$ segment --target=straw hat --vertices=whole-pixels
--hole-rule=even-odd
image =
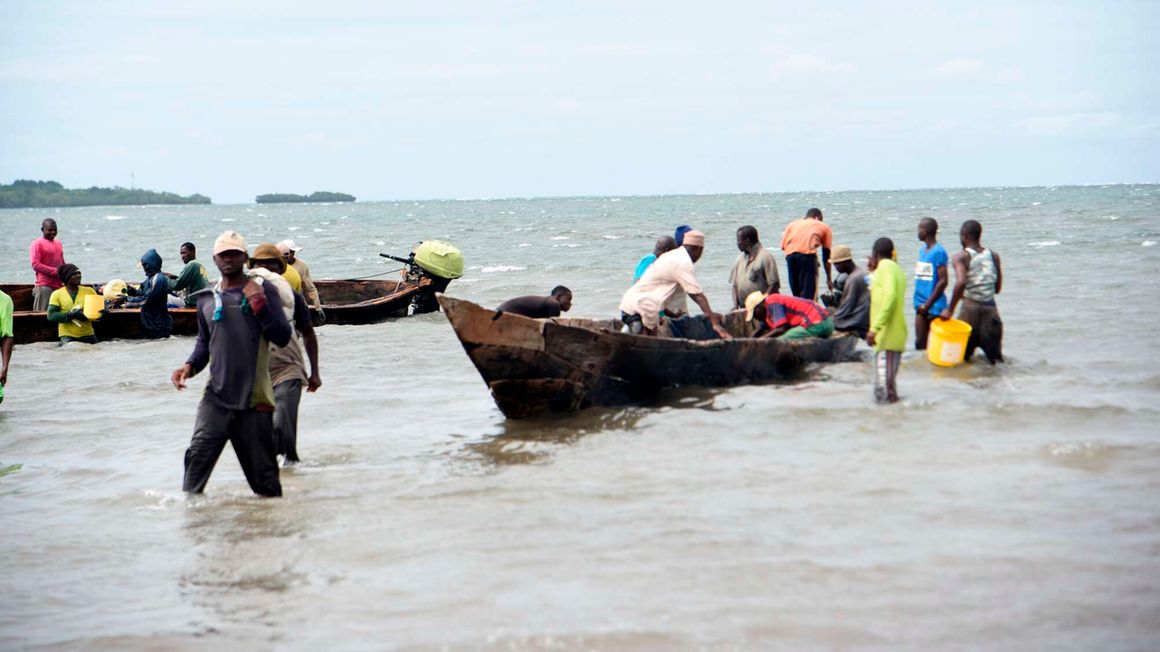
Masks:
[[[749,321],[753,319],[753,313],[756,306],[760,304],[766,299],[767,295],[759,291],[754,291],[747,296],[745,300],[746,320]]]

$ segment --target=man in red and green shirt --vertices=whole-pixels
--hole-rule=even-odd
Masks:
[[[766,295],[760,292],[752,292],[746,299],[745,304],[747,321],[756,319],[759,323],[754,337],[778,337],[789,340],[811,337],[828,338],[834,333],[832,321],[826,309],[811,300],[780,294],[772,294]]]

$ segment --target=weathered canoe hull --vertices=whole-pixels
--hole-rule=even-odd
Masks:
[[[619,322],[570,319],[536,320],[483,308],[473,303],[439,294],[439,301],[468,355],[487,384],[500,410],[510,418],[520,418],[539,411],[567,412],[591,406],[617,406],[641,402],[662,389],[680,386],[731,386],[786,378],[809,362],[834,362],[851,359],[857,339],[851,336],[793,341],[741,337],[731,340],[693,340],[632,335],[618,332]],[[740,314],[729,316],[730,330],[748,336]]]
[[[358,325],[376,323],[392,318],[407,316],[413,297],[427,289],[415,283],[389,280],[315,280],[328,324]],[[9,294],[14,302],[14,339],[17,344],[57,340],[57,324],[48,321],[44,311],[32,311],[32,286],[27,284],[0,284],[0,289]],[[135,308],[109,309],[103,318],[93,323],[98,340],[144,338],[140,324],[140,310]],[[171,308],[169,312],[173,319],[172,335],[195,335],[197,331],[197,316],[194,308]]]

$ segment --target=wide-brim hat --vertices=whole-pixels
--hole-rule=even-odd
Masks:
[[[836,263],[853,260],[851,247],[844,245],[835,245],[830,258],[830,263]]]
[[[272,260],[277,262],[284,272],[285,271],[286,263],[277,245],[270,243],[263,243],[258,245],[250,256],[250,268],[254,267],[254,261]]]
[[[746,321],[752,320],[755,307],[760,304],[766,299],[767,295],[759,291],[754,291],[747,296],[745,300],[746,317]]]

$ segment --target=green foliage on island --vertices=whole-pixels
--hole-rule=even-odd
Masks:
[[[211,198],[198,194],[183,196],[168,192],[156,192],[138,189],[128,189],[119,187],[107,188],[92,187],[85,189],[66,189],[60,183],[53,181],[38,181],[18,179],[10,185],[0,184],[0,208],[78,207],[83,206],[127,205],[211,204]]]
[[[258,204],[273,203],[306,203],[329,202],[354,202],[356,198],[348,194],[333,192],[317,191],[309,195],[303,195],[283,193],[265,194],[257,196],[255,200]]]

